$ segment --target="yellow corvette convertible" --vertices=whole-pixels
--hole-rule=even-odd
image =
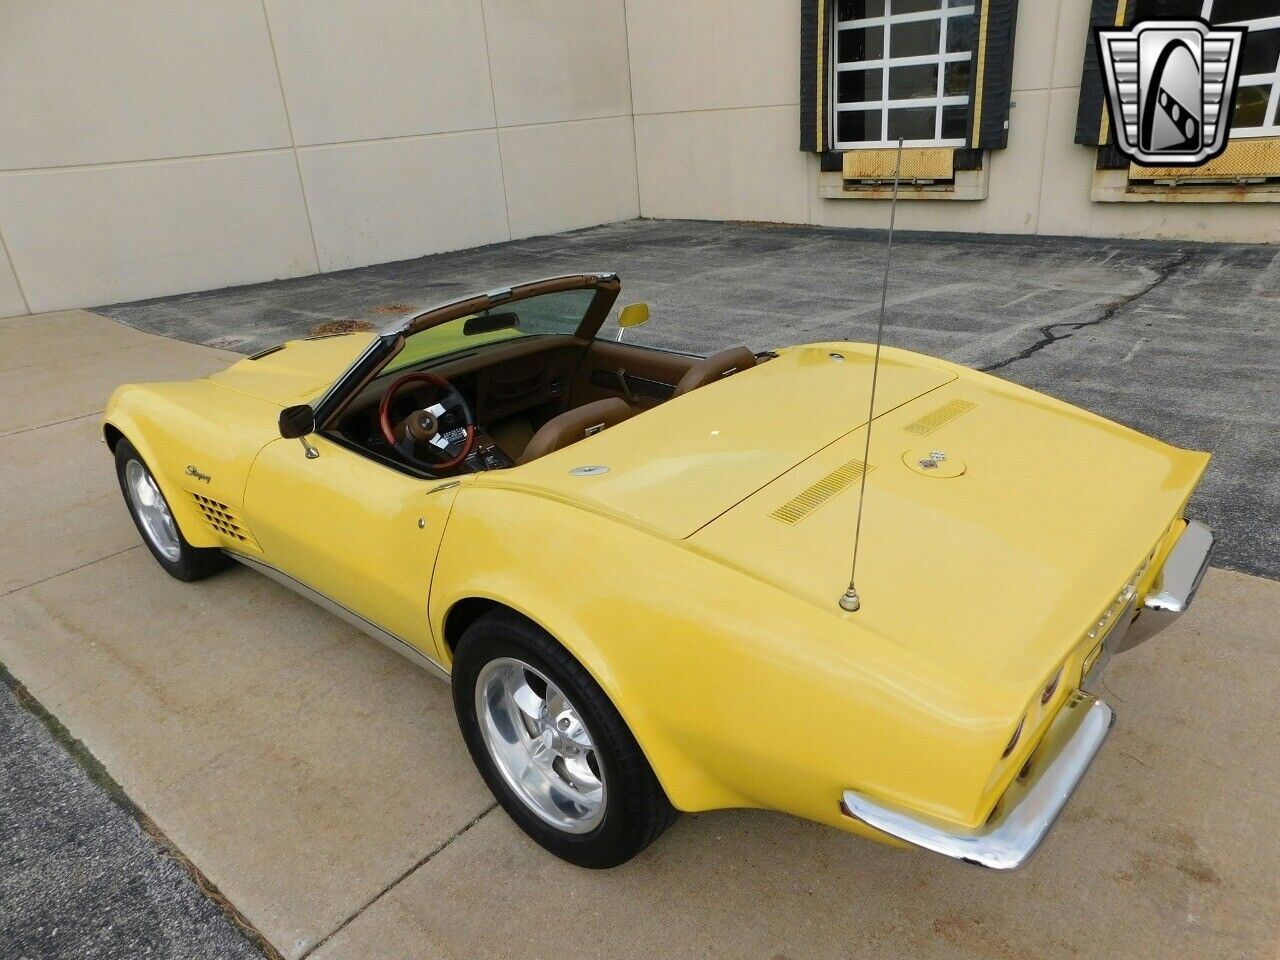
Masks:
[[[537,281],[444,304],[384,330],[290,342],[195,381],[120,386],[103,421],[127,507],[157,562],[175,578],[196,581],[235,559],[292,587],[452,682],[458,722],[480,773],[510,816],[550,852],[584,867],[616,866],[645,848],[682,812],[731,807],[769,807],[887,842],[915,845],[991,868],[1017,867],[1044,837],[1105,739],[1114,713],[1089,691],[1110,655],[1153,633],[1188,607],[1206,567],[1213,536],[1182,513],[1209,457],[1169,446],[1043,395],[938,359],[887,348],[880,359],[871,455],[864,459],[873,349],[861,343],[821,343],[759,353],[742,347],[699,358],[598,337],[621,289],[616,274],[584,274]],[[861,610],[843,610],[858,489],[866,471],[858,579]],[[618,315],[622,327],[647,315],[637,304]]]

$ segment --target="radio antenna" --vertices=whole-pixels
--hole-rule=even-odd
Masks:
[[[847,588],[838,603],[845,612],[855,612],[860,609],[860,599],[855,583],[867,474],[869,470],[869,456],[880,358],[892,253],[894,228],[899,190],[903,142],[900,137],[897,148],[886,251],[882,285],[880,309],[878,317],[868,413],[854,537],[850,580]]]

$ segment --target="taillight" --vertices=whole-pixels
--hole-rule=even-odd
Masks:
[[[1046,705],[1051,701],[1058,688],[1062,675],[1062,668],[1060,667],[1043,691],[1040,698],[1041,705]]]
[[[1010,740],[1002,753],[1002,759],[1008,757],[1014,750],[1020,738],[1025,722],[1025,714],[1018,724]]]

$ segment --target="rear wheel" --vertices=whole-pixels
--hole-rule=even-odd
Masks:
[[[127,440],[120,439],[114,449],[117,474],[127,507],[146,545],[159,564],[172,576],[183,581],[199,580],[227,566],[230,561],[218,548],[196,548],[186,540],[178,526],[167,501],[142,457]]]
[[[467,629],[457,647],[453,672],[454,703],[464,738],[481,775],[505,810],[520,827],[547,850],[574,864],[595,868],[612,867],[631,859],[661,834],[678,816],[625,724],[594,679],[545,631],[511,611],[499,610],[484,615]]]

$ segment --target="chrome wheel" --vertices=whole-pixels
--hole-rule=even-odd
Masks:
[[[487,663],[480,672],[475,687],[476,711],[484,743],[503,778],[531,811],[556,828],[571,833],[587,833],[600,823],[605,812],[606,789],[601,762],[590,734],[576,708],[553,682],[526,662],[511,658],[497,658]]]
[[[137,460],[129,460],[125,472],[125,486],[140,526],[149,543],[158,553],[171,562],[177,562],[180,556],[181,544],[176,526],[167,503],[147,468]]]

